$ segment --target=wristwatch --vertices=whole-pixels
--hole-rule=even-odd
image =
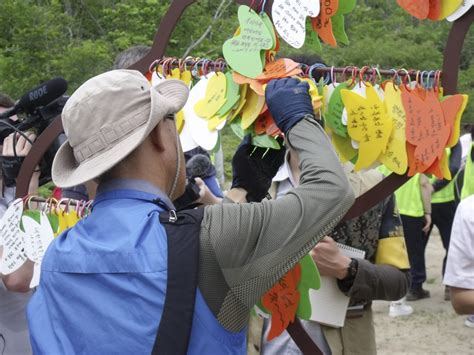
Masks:
[[[357,259],[353,258],[351,258],[351,261],[348,267],[348,273],[345,279],[352,279],[356,276],[358,268],[358,263]]]
[[[347,274],[345,278],[337,281],[339,288],[341,291],[347,294],[352,287],[353,283],[354,283],[358,268],[358,263],[357,259],[353,258],[351,258],[351,260],[347,270]]]

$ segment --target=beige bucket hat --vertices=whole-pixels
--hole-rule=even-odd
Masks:
[[[52,165],[52,180],[58,187],[71,187],[93,179],[103,174],[125,158],[139,145],[144,141],[149,134],[166,115],[178,112],[186,103],[189,93],[188,86],[179,80],[165,80],[153,88],[140,72],[132,70],[113,70],[92,78],[79,87],[69,99],[62,112],[62,121],[65,133],[68,139],[58,150]]]

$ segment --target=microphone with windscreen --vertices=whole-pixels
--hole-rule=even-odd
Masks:
[[[0,119],[7,118],[19,113],[32,113],[39,108],[49,104],[60,97],[66,92],[68,85],[65,79],[58,77],[41,84],[23,95],[20,99],[14,106],[14,107],[0,114]]]

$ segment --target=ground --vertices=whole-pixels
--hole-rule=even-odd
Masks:
[[[424,287],[431,292],[431,298],[407,303],[414,307],[414,313],[409,317],[389,318],[388,313],[389,302],[375,301],[374,308],[378,354],[382,355],[403,354],[474,354],[474,329],[464,327],[464,318],[455,314],[449,301],[444,301],[444,289],[441,276],[441,267],[444,251],[438,234],[434,233],[430,238],[426,252],[427,266],[427,281]]]

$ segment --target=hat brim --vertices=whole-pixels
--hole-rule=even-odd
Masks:
[[[137,128],[130,134],[110,148],[102,152],[96,156],[79,163],[75,158],[73,149],[68,140],[64,142],[57,152],[52,165],[52,178],[55,185],[62,188],[70,187],[82,184],[98,177],[113,167],[125,158],[142,143],[153,129],[163,118],[167,114],[178,112],[185,104],[188,97],[189,91],[186,85],[182,82],[178,80],[166,80],[155,87],[150,89],[151,93],[151,106],[149,118],[147,123]]]

